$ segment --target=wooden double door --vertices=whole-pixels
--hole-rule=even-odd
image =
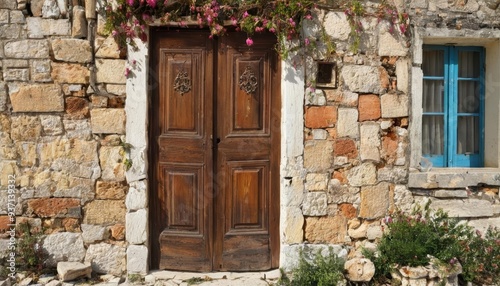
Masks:
[[[257,35],[251,48],[245,44],[246,34],[234,32],[217,39],[209,39],[208,31],[192,30],[163,30],[159,28],[153,31],[151,58],[153,95],[151,107],[151,175],[153,179],[150,192],[151,220],[151,262],[153,268],[189,271],[241,271],[264,270],[278,267],[279,251],[279,169],[280,147],[280,66],[278,58],[273,48],[276,42],[274,35]]]

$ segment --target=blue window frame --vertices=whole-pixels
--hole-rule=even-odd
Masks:
[[[485,55],[484,48],[480,47],[450,46],[429,46],[425,45],[423,51],[423,91],[422,106],[423,110],[422,125],[422,155],[433,163],[434,167],[483,167],[484,147],[484,64]]]

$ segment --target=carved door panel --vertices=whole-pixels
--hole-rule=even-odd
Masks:
[[[279,135],[280,117],[279,90],[280,76],[278,62],[273,49],[273,36],[253,39],[255,43],[250,50],[245,44],[246,35],[236,33],[219,40],[218,59],[217,125],[216,129],[219,142],[217,146],[216,168],[219,175],[216,188],[219,192],[216,198],[216,208],[219,212],[216,216],[215,247],[216,258],[215,265],[219,270],[265,270],[277,265],[277,253],[272,252],[279,248],[278,234],[279,224],[278,220],[279,212],[278,193],[279,185]]]
[[[245,43],[244,34],[234,33],[217,40],[210,40],[207,32],[193,31],[176,32],[159,29],[153,33],[151,65],[153,69],[151,84],[154,88],[151,111],[151,137],[152,181],[150,195],[152,268],[192,271],[235,270],[262,270],[278,267],[279,243],[279,147],[280,141],[279,63],[273,49],[274,37],[265,37],[251,49],[238,43]]]

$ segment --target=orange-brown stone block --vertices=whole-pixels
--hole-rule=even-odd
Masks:
[[[394,133],[390,133],[386,136],[382,137],[382,144],[381,157],[387,162],[385,163],[392,164],[396,160],[398,143],[398,139],[396,134]]]
[[[9,216],[0,216],[0,233],[2,233],[10,229],[10,227],[8,225],[12,223]]]
[[[359,98],[358,113],[359,111],[359,120],[360,122],[370,120],[378,120],[381,116],[381,111],[380,100],[379,96],[372,94],[368,94],[370,95],[360,95]]]
[[[110,227],[111,235],[115,240],[123,240],[125,237],[125,226],[122,224],[117,224]]]
[[[66,112],[69,116],[70,114],[71,119],[81,119],[88,118],[90,114],[89,107],[89,103],[86,99],[77,97],[69,97],[67,98],[66,99]]]
[[[335,156],[346,156],[349,158],[356,158],[358,154],[356,146],[355,141],[351,139],[340,139],[335,141],[335,143],[334,152]]]
[[[33,199],[28,202],[28,208],[36,215],[40,217],[73,217],[77,218],[81,217],[80,199],[60,198],[41,198],[39,199]]]
[[[342,243],[346,242],[347,230],[347,218],[341,215],[335,215],[337,216],[321,217],[306,217],[305,222],[305,239],[311,243]]]
[[[333,127],[337,120],[337,108],[334,106],[323,106],[319,107],[308,107],[305,112],[305,126],[311,128],[322,128]]]
[[[343,203],[339,205],[339,210],[343,215],[344,216],[349,219],[355,218],[357,215],[357,211],[355,207],[351,204],[347,203]]]

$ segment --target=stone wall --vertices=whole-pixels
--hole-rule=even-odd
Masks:
[[[361,246],[373,247],[382,234],[381,219],[397,208],[408,211],[416,204],[431,200],[433,208],[441,208],[483,230],[489,225],[500,226],[499,179],[498,164],[491,169],[435,170],[419,170],[419,107],[418,95],[421,91],[422,44],[429,40],[469,37],[473,43],[480,39],[499,42],[497,1],[396,1],[399,10],[409,12],[411,21],[411,37],[405,37],[389,23],[370,16],[361,20],[364,28],[358,53],[351,52],[350,24],[342,10],[322,10],[314,22],[304,25],[305,33],[312,38],[322,38],[316,22],[323,21],[328,35],[336,42],[336,53],[326,58],[324,47],[318,42],[318,52],[297,66],[294,59],[283,59],[282,68],[281,228],[281,266],[289,270],[297,261],[299,249],[326,251],[331,244],[340,255],[357,256]],[[31,0],[28,6],[24,0],[2,0],[0,5],[0,154],[0,247],[5,247],[9,220],[6,209],[8,198],[8,175],[15,175],[17,192],[16,214],[18,222],[28,222],[34,230],[41,230],[47,235],[43,246],[51,255],[48,263],[53,265],[59,261],[92,261],[94,271],[100,273],[144,273],[148,271],[147,145],[148,43],[138,43],[138,49],[128,51],[128,63],[112,39],[101,37],[102,22],[99,17],[95,43],[90,42],[83,8],[75,1]],[[308,86],[315,81],[316,61],[335,62],[336,86],[327,88]],[[125,68],[133,62],[135,67],[128,79],[124,76]],[[376,12],[377,3],[364,2],[368,12]],[[125,159],[133,159],[132,169],[126,171]],[[135,147],[127,152],[127,143]]]
[[[306,60],[306,82],[314,82],[317,68],[315,61],[330,61],[336,63],[337,87],[331,88],[309,87],[305,90],[303,172],[299,180],[303,179],[303,193],[301,207],[303,226],[290,244],[304,243],[348,246],[352,251],[362,245],[368,246],[383,234],[380,220],[396,208],[408,209],[414,200],[407,186],[409,141],[408,137],[409,111],[409,72],[411,60],[407,39],[401,33],[391,33],[390,23],[372,18],[363,19],[364,32],[361,36],[363,40],[358,53],[351,53],[350,26],[343,11],[331,11],[317,17],[323,18],[327,34],[336,42],[336,53],[328,59],[324,57],[320,47],[315,57]],[[318,30],[313,27],[305,27],[311,31]]]
[[[89,42],[84,8],[78,5],[78,1],[33,0],[28,3],[23,0],[1,0],[0,5],[0,55],[1,61],[0,86],[0,235],[6,239],[9,220],[7,213],[7,179],[9,175],[16,175],[17,202],[16,211],[17,223],[28,222],[33,231],[42,231],[46,236],[42,246],[49,254],[48,264],[53,266],[59,261],[91,262],[95,273],[123,274],[126,269],[126,196],[130,191],[125,177],[127,153],[123,146],[125,139],[125,117],[126,79],[124,75],[126,61],[113,40],[98,36],[94,43]]]
[[[300,213],[290,217],[286,226],[297,226],[285,229],[284,257],[290,258],[283,264],[288,268],[293,266],[294,255],[287,253],[296,251],[296,246],[306,243],[321,245],[341,245],[350,249],[349,256],[360,256],[360,246],[373,248],[383,232],[381,219],[397,209],[409,211],[417,204],[422,205],[430,200],[432,209],[442,208],[453,217],[459,217],[483,232],[490,226],[500,227],[499,168],[457,169],[437,169],[423,170],[410,161],[417,156],[420,161],[420,128],[418,116],[422,101],[415,98],[422,90],[421,81],[422,45],[438,38],[445,44],[469,36],[468,45],[485,45],[494,40],[499,42],[497,1],[395,1],[400,12],[406,11],[410,16],[411,35],[407,38],[388,22],[370,16],[361,20],[364,29],[359,53],[350,52],[349,24],[343,12],[331,11],[317,17],[324,20],[327,34],[335,41],[337,49],[334,55],[327,59],[320,47],[316,55],[306,60],[306,82],[314,82],[316,71],[316,61],[330,61],[336,63],[337,88],[306,88],[304,107],[304,156],[297,162],[303,162],[303,171],[291,178],[291,184],[303,189],[302,197],[294,206],[300,206]],[[312,38],[320,38],[319,29],[313,25],[304,27]],[[364,2],[368,13],[375,13],[377,4]],[[289,170],[300,168],[301,164],[289,165]]]

